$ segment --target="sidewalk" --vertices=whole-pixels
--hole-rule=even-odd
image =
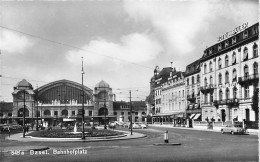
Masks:
[[[168,125],[152,124],[148,125],[152,127],[154,127],[152,126],[157,127],[170,128],[177,129],[181,129],[192,130],[205,131],[216,132],[220,132],[220,130],[216,129],[208,129],[204,128],[206,129],[200,128],[202,129],[197,128],[193,128],[181,127],[173,127],[173,125]],[[247,129],[248,134],[247,132],[247,134],[252,135],[259,135],[259,130],[255,129]]]

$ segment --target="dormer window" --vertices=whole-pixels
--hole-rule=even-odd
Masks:
[[[218,46],[218,47],[219,52],[222,48],[221,43],[219,43]]]
[[[229,41],[227,40],[225,43],[225,47],[227,47],[229,45]]]
[[[258,27],[256,26],[255,25],[252,29],[252,33],[253,35],[258,33]]]
[[[247,30],[243,32],[243,37],[244,39],[248,37],[248,31]]]
[[[211,56],[212,52],[212,49],[209,49],[209,53]]]
[[[236,37],[235,35],[232,39],[232,44],[236,43]]]

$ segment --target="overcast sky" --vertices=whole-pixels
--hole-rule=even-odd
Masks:
[[[217,37],[246,22],[251,26],[258,22],[258,0],[203,0],[197,1],[193,0],[181,1],[164,0],[156,1],[90,1],[69,1],[13,2],[0,2],[0,24],[1,74],[0,101],[12,101],[13,86],[23,78],[31,82],[34,88],[56,80],[65,79],[81,83],[81,57],[84,57],[84,85],[92,89],[99,81],[104,80],[113,88],[118,100],[129,100],[129,90],[132,90],[133,100],[144,100],[149,93],[149,83],[156,65],[161,68],[169,67],[171,61],[177,70],[185,70],[186,66],[201,57],[205,48],[217,43]]]

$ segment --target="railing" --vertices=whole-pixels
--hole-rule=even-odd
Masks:
[[[214,105],[237,105],[239,103],[239,99],[235,98],[231,99],[219,100],[214,100]]]
[[[187,100],[196,100],[195,96],[193,95],[187,95]]]
[[[238,78],[238,82],[241,83],[251,81],[258,79],[259,79],[259,73],[255,73],[257,74],[247,75],[249,76],[240,77]]]
[[[208,84],[210,85],[201,86],[200,89],[201,91],[212,90],[217,86],[214,84]]]

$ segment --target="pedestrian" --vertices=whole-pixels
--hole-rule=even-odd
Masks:
[[[8,126],[8,131],[9,137],[10,139],[10,126]]]

